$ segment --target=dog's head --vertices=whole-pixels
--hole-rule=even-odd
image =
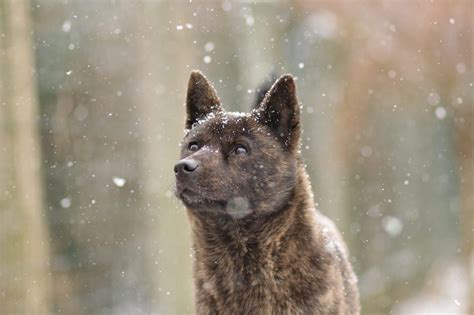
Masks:
[[[244,114],[224,111],[215,90],[206,78],[199,71],[193,71],[189,81],[186,104],[187,113],[186,124],[186,134],[182,142],[181,159],[174,167],[176,178],[176,194],[191,211],[209,211],[213,213],[229,215],[237,219],[253,214],[258,215],[280,210],[288,201],[295,185],[297,162],[299,154],[300,128],[299,105],[296,97],[294,80],[291,75],[284,75],[275,82],[260,104],[250,113]]]

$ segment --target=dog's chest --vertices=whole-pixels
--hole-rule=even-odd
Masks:
[[[295,298],[298,294],[298,285],[293,281],[301,277],[295,275],[295,270],[289,266],[285,264],[286,257],[281,257],[269,255],[260,256],[258,252],[248,253],[241,255],[223,255],[208,268],[204,267],[206,271],[200,274],[204,276],[202,281],[197,281],[202,284],[198,290],[211,298],[219,309],[228,311],[233,310],[239,313],[246,313],[241,308],[245,308],[249,311],[257,309],[264,314],[281,313],[278,311],[293,309],[299,303],[295,303]]]

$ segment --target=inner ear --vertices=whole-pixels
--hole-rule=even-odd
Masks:
[[[266,95],[259,107],[253,112],[259,122],[266,125],[272,130],[274,134],[285,146],[291,150],[297,148],[299,142],[300,132],[300,126],[299,107],[296,95],[296,89],[294,80],[291,75],[282,75],[274,84]]]
[[[216,92],[212,85],[200,71],[194,70],[191,74],[188,85],[186,104],[186,110],[187,114],[186,123],[186,129],[191,129],[192,125],[207,116],[209,113],[219,111],[221,110],[221,104]]]

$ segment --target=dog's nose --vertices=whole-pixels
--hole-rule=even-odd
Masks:
[[[174,171],[177,176],[180,173],[184,173],[188,174],[193,172],[198,168],[199,164],[199,162],[193,159],[184,159],[180,161],[174,166]]]

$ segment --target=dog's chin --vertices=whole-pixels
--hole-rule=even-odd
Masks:
[[[184,189],[177,195],[182,201],[187,208],[195,210],[215,212],[221,212],[225,209],[226,205],[226,201],[210,199],[189,189]]]

